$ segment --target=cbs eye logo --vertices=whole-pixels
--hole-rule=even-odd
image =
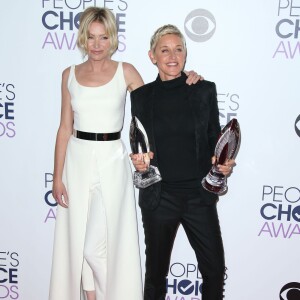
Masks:
[[[295,122],[295,126],[294,124],[296,133],[300,138],[300,115],[296,118]]]
[[[300,283],[296,282],[292,282],[287,284],[280,290],[279,297],[280,295],[280,300],[299,300],[300,298]]]
[[[186,35],[192,40],[196,42],[204,42],[210,39],[213,35],[216,29],[216,21],[213,15],[208,11],[204,9],[198,9],[191,11],[187,16],[184,22],[184,27]]]

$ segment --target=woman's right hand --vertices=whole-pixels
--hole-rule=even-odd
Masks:
[[[54,181],[53,183],[52,194],[54,198],[58,204],[65,208],[68,208],[69,201],[67,192],[65,186],[62,181],[56,182]]]
[[[150,163],[150,159],[153,159],[154,155],[153,151],[145,154],[131,154],[129,155],[135,168],[138,172],[144,172],[148,170]]]

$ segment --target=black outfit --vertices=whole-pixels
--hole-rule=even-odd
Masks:
[[[162,176],[162,181],[139,191],[139,202],[142,212],[142,217],[145,235],[146,253],[146,269],[144,295],[144,300],[164,300],[166,293],[166,277],[168,273],[172,248],[178,227],[181,223],[195,252],[201,274],[203,278],[203,300],[222,300],[223,284],[225,267],[223,246],[216,206],[217,196],[203,189],[201,185],[201,181],[211,168],[211,159],[220,131],[219,116],[215,84],[207,81],[202,81],[190,86],[185,83],[187,77],[183,72],[180,77],[169,81],[161,81],[159,75],[155,81],[139,88],[131,93],[132,109],[132,115],[137,116],[145,128],[147,133],[151,149],[154,153],[154,158],[151,163],[159,168]]]

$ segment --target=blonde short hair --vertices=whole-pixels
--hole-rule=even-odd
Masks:
[[[89,28],[90,24],[94,22],[98,22],[104,25],[107,34],[109,38],[111,47],[110,52],[111,55],[117,50],[118,46],[118,41],[116,21],[114,14],[110,10],[106,8],[94,7],[90,7],[83,11],[80,17],[80,26],[78,32],[77,45],[79,49],[80,49],[84,56],[87,54],[87,44],[89,33]]]
[[[181,39],[183,46],[183,47],[186,51],[186,43],[185,39],[183,35],[177,27],[173,25],[169,24],[162,26],[155,31],[151,38],[150,43],[150,49],[153,53],[154,52],[158,42],[161,37],[168,34],[172,34],[177,35]]]

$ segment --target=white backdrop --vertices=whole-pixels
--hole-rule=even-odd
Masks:
[[[227,276],[224,294],[227,300],[300,300],[299,250],[300,246],[300,189],[299,176],[300,124],[299,78],[300,60],[300,0],[235,1],[203,0],[172,1],[104,0],[11,0],[1,2],[0,17],[0,199],[1,203],[0,218],[1,233],[0,246],[0,299],[46,300],[48,292],[56,208],[51,194],[54,144],[60,116],[60,82],[62,70],[70,65],[82,61],[79,51],[75,48],[78,15],[85,7],[93,5],[105,6],[113,10],[119,21],[119,50],[113,59],[132,63],[140,72],[146,83],[155,79],[157,71],[148,58],[149,38],[157,27],[169,23],[177,25],[186,36],[188,51],[187,70],[193,69],[217,85],[221,125],[225,124],[231,117],[238,117],[242,132],[242,143],[233,175],[229,179],[229,192],[221,197],[218,206],[225,248]],[[195,257],[181,228],[174,247],[168,282],[168,300],[201,300],[201,275],[197,272]],[[122,136],[128,147],[128,127],[130,120],[130,103],[128,97],[124,127]],[[143,267],[144,263],[143,232],[140,221],[140,239]]]

